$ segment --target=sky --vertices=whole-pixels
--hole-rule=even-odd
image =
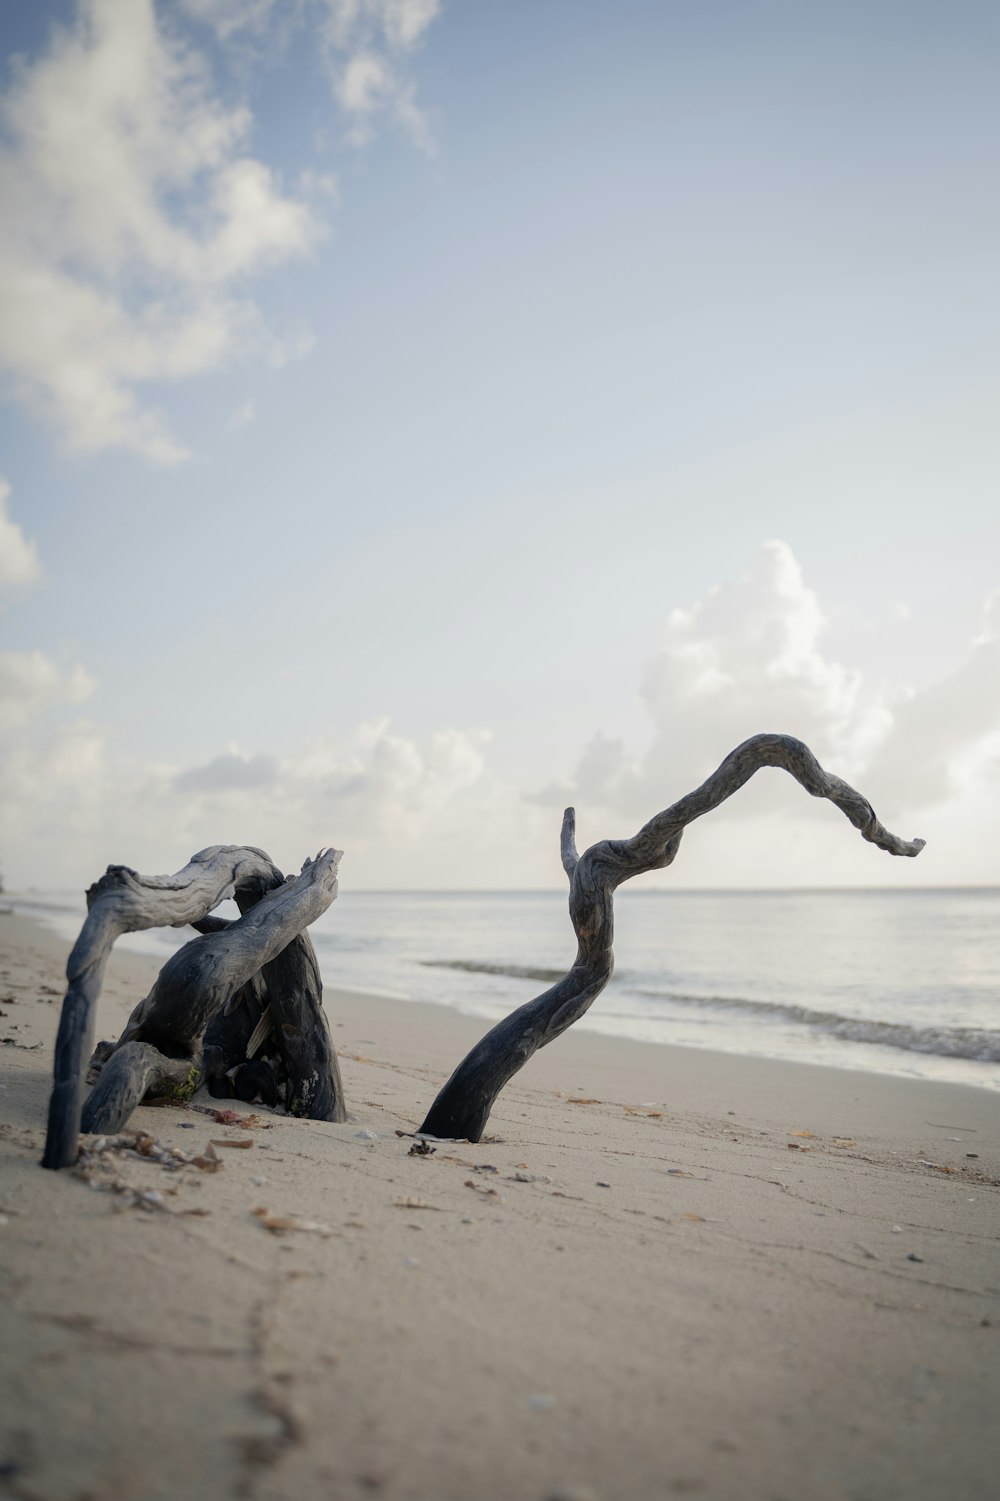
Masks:
[[[832,772],[856,784],[895,833],[929,841],[918,862],[896,861],[862,842],[838,812],[771,770],[687,833],[676,864],[643,884],[686,887],[996,884],[1000,841],[1000,297],[1000,11],[988,0],[816,0],[43,0],[0,10],[0,858],[7,888],[83,889],[111,862],[170,872],[210,843],[257,844],[289,870],[327,843],[345,849],[340,888],[531,889],[563,885],[557,842],[563,805],[577,805],[579,844],[626,835],[705,778],[732,747],[761,730],[798,735]]]

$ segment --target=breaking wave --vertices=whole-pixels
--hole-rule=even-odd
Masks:
[[[528,979],[553,983],[563,978],[566,973],[566,966],[559,969],[475,961],[471,960],[420,960],[423,966],[521,979]]]
[[[701,1008],[725,1009],[756,1014],[806,1027],[844,1040],[895,1047],[907,1051],[985,1062],[1000,1062],[1000,1031],[987,1029],[939,1026],[921,1027],[875,1019],[850,1017],[791,1004],[732,997],[704,997],[645,989],[641,994],[650,999]]]
[[[652,1002],[695,1009],[736,1012],[788,1023],[846,1041],[879,1045],[911,1052],[982,1062],[1000,1062],[1000,1031],[970,1027],[932,1026],[922,1027],[871,1018],[852,1017],[793,1004],[727,996],[701,996],[678,992],[640,988],[627,984],[627,975],[619,970],[618,981],[626,980],[626,991]],[[424,967],[534,981],[551,984],[563,978],[567,969],[487,961],[434,959],[419,961]],[[618,1010],[618,1019],[649,1020],[649,1010],[639,1015]]]

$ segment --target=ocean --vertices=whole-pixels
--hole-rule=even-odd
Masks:
[[[578,1027],[653,1044],[663,1043],[1000,1088],[1000,888],[745,891],[621,890],[616,895],[616,974]],[[548,987],[573,963],[575,943],[564,892],[364,893],[347,890],[311,929],[326,985],[444,1005],[491,1022]],[[8,898],[16,909],[43,918],[71,939],[83,919],[83,899],[58,894]],[[157,930],[119,940],[128,947],[165,955],[186,937],[175,930]]]

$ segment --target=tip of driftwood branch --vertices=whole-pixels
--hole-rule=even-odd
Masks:
[[[567,807],[564,811],[561,829],[560,842],[561,858],[564,869],[567,875],[571,880],[579,858],[575,838],[575,808]]]

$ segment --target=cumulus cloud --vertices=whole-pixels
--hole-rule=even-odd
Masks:
[[[42,711],[55,706],[79,704],[91,694],[95,686],[93,679],[80,665],[64,672],[43,652],[36,650],[26,652],[0,651],[0,730],[9,731],[21,728]]]
[[[1000,763],[1000,589],[985,602],[981,632],[970,645],[969,656],[950,673],[919,690],[901,693],[892,704],[892,723],[871,763],[872,774],[892,786],[894,799],[922,809],[934,808],[974,791],[985,800],[984,809],[998,796]]]
[[[211,27],[222,41],[230,44],[237,39],[261,42],[265,37],[272,47],[277,36],[284,41],[297,26],[314,27],[333,95],[348,122],[348,137],[356,146],[368,142],[381,120],[391,120],[425,150],[431,143],[426,115],[417,104],[414,86],[407,75],[406,63],[441,10],[440,0],[294,0],[290,6],[287,0],[182,0],[184,9],[197,20]]]
[[[639,696],[651,719],[651,738],[641,750],[599,733],[583,750],[573,776],[532,794],[532,801],[552,807],[576,802],[589,825],[624,834],[697,785],[738,742],[761,730],[790,733],[806,741],[828,769],[853,782],[874,800],[881,817],[905,837],[938,835],[938,848],[922,858],[922,871],[934,865],[942,882],[986,879],[988,847],[981,833],[1000,813],[1000,590],[987,601],[982,631],[950,673],[917,689],[866,682],[863,673],[835,661],[825,649],[826,620],[791,548],[777,540],[762,547],[739,578],[715,586],[696,602],[668,614],[659,651],[645,667]],[[805,879],[819,883],[844,870],[862,880],[887,878],[887,871],[853,859],[825,806],[802,797],[779,772],[763,772],[698,829],[697,840],[712,856],[695,862],[690,835],[682,857],[686,879],[745,883]],[[979,838],[957,840],[955,831],[979,827]]]
[[[37,872],[38,850],[59,823],[74,830],[74,848],[60,853],[69,880],[84,881],[114,859],[152,870],[180,864],[196,849],[217,842],[250,843],[267,848],[278,862],[297,867],[305,853],[326,842],[350,847],[353,879],[391,880],[398,852],[419,854],[421,836],[431,827],[441,832],[452,808],[484,775],[485,732],[450,728],[432,733],[424,743],[392,732],[387,720],[361,726],[352,736],[323,735],[280,757],[233,748],[185,769],[163,763],[142,763],[112,750],[99,727],[81,719],[33,741],[24,735],[13,742],[0,766],[0,806],[8,841],[7,866],[20,880],[53,878]]]
[[[40,575],[41,570],[35,545],[8,514],[7,502],[12,491],[9,483],[0,476],[0,587],[20,587],[34,582]]]
[[[763,730],[794,733],[848,778],[864,767],[888,732],[892,718],[881,696],[866,686],[862,674],[829,659],[823,652],[824,614],[791,549],[779,540],[765,544],[738,578],[713,587],[693,605],[672,610],[665,621],[661,649],[645,667],[639,695],[653,723],[653,739],[643,755],[630,755],[623,743],[598,736],[584,752],[572,782],[548,789],[537,796],[554,803],[572,792],[647,818],[657,807],[699,784],[727,751],[749,735]],[[743,810],[756,806],[757,790],[739,801]]]
[[[277,366],[304,353],[313,340],[307,329],[285,337],[266,330],[247,283],[262,270],[311,253],[325,232],[316,204],[336,190],[331,176],[305,170],[293,192],[248,148],[253,120],[248,108],[223,102],[195,26],[182,34],[178,12],[149,0],[78,0],[73,22],[52,28],[47,50],[32,61],[13,59],[11,85],[0,105],[0,362],[14,393],[51,422],[70,448],[86,453],[119,446],[166,465],[186,457],[184,445],[143,391],[151,382],[172,382],[218,369],[235,357],[264,348]],[[438,12],[438,0],[183,0],[182,11],[217,34],[229,59],[234,38],[257,39],[262,59],[280,49],[281,37],[300,25],[310,28],[351,141],[364,143],[382,119],[392,118],[423,146],[430,138],[404,64]]]
[[[80,0],[74,24],[54,28],[47,51],[33,62],[15,60],[11,86],[0,106],[0,193],[5,207],[0,227],[0,363],[18,395],[50,418],[72,448],[92,452],[111,446],[127,447],[161,463],[176,462],[185,452],[161,413],[142,402],[141,389],[148,381],[176,380],[215,369],[258,337],[258,311],[246,291],[247,278],[269,266],[309,252],[320,237],[320,224],[308,202],[285,191],[273,170],[247,151],[251,113],[219,102],[204,58],[160,22],[151,0]]]
[[[202,765],[190,768],[178,774],[174,780],[174,786],[178,791],[209,792],[237,792],[271,786],[275,779],[278,764],[274,757],[263,755],[251,756],[235,751],[216,757]]]
[[[96,686],[93,678],[79,665],[64,669],[38,649],[29,651],[0,651],[0,735],[19,736],[36,720],[49,710],[77,706],[90,696]],[[7,513],[7,501],[11,491],[8,483],[0,477],[0,588],[16,588],[36,582],[41,570],[36,547]]]
[[[890,860],[858,839],[830,805],[810,798],[780,771],[764,772],[715,813],[691,828],[669,881],[681,885],[873,884],[879,882],[970,883],[995,881],[995,848],[1000,829],[1000,590],[986,602],[981,629],[952,670],[916,689],[866,682],[863,673],[834,660],[822,608],[789,547],[771,542],[755,555],[743,573],[666,616],[658,649],[641,676],[640,693],[652,725],[645,745],[631,745],[605,730],[583,748],[573,775],[527,800],[487,762],[487,733],[453,726],[421,738],[401,733],[385,719],[361,726],[351,735],[323,733],[280,755],[230,745],[187,765],[143,762],[110,748],[99,725],[60,712],[46,730],[43,711],[79,701],[91,686],[85,674],[61,671],[40,654],[9,654],[0,660],[0,707],[16,731],[0,771],[0,811],[6,834],[6,866],[13,879],[53,882],[38,853],[61,841],[62,880],[86,881],[113,859],[150,869],[176,868],[196,849],[217,841],[260,844],[288,868],[325,841],[347,848],[352,885],[539,886],[559,880],[558,810],[569,801],[578,804],[581,843],[630,833],[656,811],[698,785],[736,743],[759,730],[786,731],[807,740],[828,769],[856,783],[895,832],[929,840],[917,866]]]

